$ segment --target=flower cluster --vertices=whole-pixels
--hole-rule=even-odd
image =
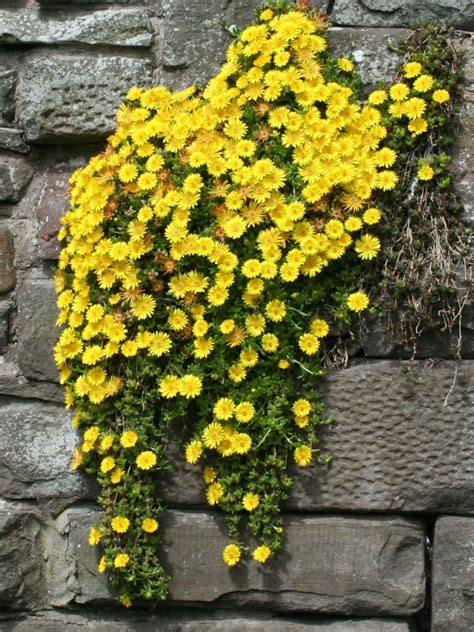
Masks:
[[[109,570],[121,592],[122,603],[130,605],[132,597],[164,597],[167,578],[156,555],[159,542],[158,516],[161,512],[159,471],[167,466],[165,448],[170,427],[179,423],[186,427],[185,460],[191,465],[202,463],[207,502],[226,511],[230,543],[223,552],[223,562],[233,567],[244,554],[239,525],[245,519],[257,543],[252,558],[263,565],[280,547],[283,530],[278,511],[292,484],[286,467],[290,461],[303,468],[325,460],[318,449],[317,427],[327,423],[315,384],[322,373],[320,355],[333,321],[367,310],[369,299],[352,275],[350,283],[337,279],[343,258],[355,273],[378,255],[381,245],[374,229],[383,215],[372,200],[379,191],[391,191],[397,185],[396,152],[388,147],[384,108],[394,115],[407,117],[410,133],[423,134],[425,102],[420,96],[435,87],[432,80],[408,63],[407,77],[417,76],[412,86],[397,83],[389,92],[373,91],[366,104],[357,99],[351,59],[334,60],[327,50],[324,21],[313,12],[264,10],[228,49],[226,63],[201,92],[194,87],[174,93],[164,87],[132,88],[118,113],[116,132],[109,138],[107,148],[71,177],[71,206],[59,235],[65,242],[56,277],[61,335],[54,351],[69,406],[76,408],[74,421],[83,438],[74,455],[74,466],[96,473],[103,490],[99,500],[106,509],[101,524],[91,530],[90,543],[104,545],[99,571]],[[430,95],[438,103],[447,98],[442,89]]]

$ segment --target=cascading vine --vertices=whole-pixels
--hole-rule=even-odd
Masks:
[[[184,458],[202,474],[207,502],[225,512],[230,540],[222,554],[223,562],[232,567],[249,551],[256,562],[264,565],[282,546],[281,506],[292,487],[289,464],[306,467],[330,460],[318,448],[318,428],[332,420],[325,415],[318,388],[324,372],[321,353],[335,328],[346,326],[370,305],[362,280],[382,253],[378,232],[385,219],[377,199],[385,200],[398,184],[397,151],[390,145],[394,122],[419,144],[433,123],[424,118],[425,112],[443,108],[451,99],[441,80],[426,75],[421,63],[406,61],[403,79],[389,90],[377,90],[361,101],[360,83],[350,58],[335,59],[327,50],[326,23],[315,11],[279,2],[260,11],[256,23],[243,30],[228,50],[226,63],[202,91],[194,87],[174,93],[164,87],[131,89],[117,115],[117,128],[104,151],[71,177],[71,205],[59,237],[65,242],[56,276],[60,324],[64,326],[55,350],[68,406],[75,409],[74,424],[81,436],[72,465],[95,475],[102,489],[98,500],[104,511],[100,522],[90,531],[89,542],[102,548],[99,572],[108,572],[124,606],[136,598],[165,599],[168,577],[159,559],[163,474],[170,465],[165,450],[170,430],[177,426],[182,433]],[[418,180],[433,178],[432,167],[425,163],[418,172]],[[249,550],[242,533],[247,526],[256,544]]]

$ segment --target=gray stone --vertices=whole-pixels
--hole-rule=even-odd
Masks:
[[[333,27],[328,32],[331,53],[337,56],[347,56],[352,54],[357,63],[356,68],[365,86],[374,86],[377,81],[390,81],[400,58],[395,53],[388,50],[388,44],[396,45],[398,41],[408,35],[408,31],[403,29],[357,28],[347,28]]]
[[[18,397],[25,399],[32,399],[41,400],[63,404],[64,400],[64,389],[59,385],[54,383],[41,381],[42,382],[28,380],[22,375],[17,365],[11,362],[0,363],[0,395],[6,395]],[[3,319],[0,323],[0,338],[6,344],[6,327],[7,323]],[[0,312],[2,308],[0,302]]]
[[[4,498],[13,499],[63,498],[80,498],[90,493],[91,483],[78,473],[70,471],[69,466],[71,457],[77,438],[71,423],[71,415],[61,406],[31,401],[2,398],[1,406],[2,412],[2,432],[0,436],[0,493]]]
[[[69,187],[68,182],[71,175],[71,171],[59,170],[52,170],[45,173],[44,185],[38,205],[37,210],[37,217],[39,225],[39,243],[38,254],[41,259],[53,260],[58,258],[61,248],[60,244],[57,239],[57,234],[61,226],[60,219],[69,208]]]
[[[321,386],[326,392],[327,413],[335,417],[335,424],[319,429],[320,450],[334,458],[329,466],[315,466],[307,468],[293,468],[295,485],[286,508],[308,511],[391,511],[474,514],[474,473],[472,467],[472,454],[474,450],[474,430],[472,422],[474,410],[474,360],[461,362],[435,361],[399,362],[395,361],[365,362],[340,371],[331,372]],[[168,503],[196,508],[203,503],[200,467],[187,465],[182,454],[172,453],[173,467],[167,477],[164,490]]]
[[[429,21],[439,23],[446,23],[467,30],[472,30],[474,26],[474,3],[470,0],[425,0],[421,2],[413,2],[413,0],[335,0],[331,16],[332,22],[338,25],[363,26],[409,26],[416,22]]]
[[[222,561],[222,551],[228,542],[225,532],[223,518],[214,513],[169,511],[161,519],[164,566],[171,573],[170,600],[171,604],[197,603],[259,607],[266,606],[275,611],[299,611],[338,614],[410,616],[422,607],[424,598],[424,569],[423,528],[418,521],[394,517],[284,516],[286,539],[284,552],[263,570],[252,561],[230,570]],[[72,587],[75,601],[81,603],[110,599],[111,595],[105,579],[96,572],[98,553],[87,545],[88,529],[98,520],[95,513],[77,509],[67,512],[69,526],[62,529],[70,532],[67,550],[76,560],[70,563],[70,571],[77,579],[77,585]],[[64,587],[66,578],[59,576],[57,584]],[[66,603],[64,594],[61,603]]]
[[[57,315],[56,302],[56,293],[52,282],[48,280],[33,280],[24,282],[19,289],[18,296],[18,363],[23,374],[28,378],[50,381],[57,381],[57,370],[53,355],[53,347],[58,336],[59,330],[55,323]]]
[[[461,333],[460,352],[463,359],[474,359],[474,324],[469,314],[469,308],[465,306],[460,328],[456,327],[452,335],[448,332],[429,330],[425,331],[417,338],[415,351],[411,346],[404,348],[393,340],[384,321],[380,320],[368,319],[366,323],[366,327],[362,333],[361,342],[365,356],[372,358],[403,358],[409,359],[413,357],[418,359],[427,358],[441,358],[452,359],[457,357],[458,340],[457,336]]]
[[[436,521],[434,538],[433,561],[432,626],[432,632],[472,632],[474,619],[474,567],[472,562],[474,558],[474,518],[443,516]]]
[[[45,591],[41,570],[40,527],[34,513],[26,507],[20,506],[0,500],[0,566],[2,570],[0,574],[0,608],[32,608],[44,606],[45,602]]]
[[[9,315],[11,308],[11,302],[8,300],[0,300],[0,356],[4,355],[7,349],[8,343],[9,321]],[[0,376],[4,365],[0,363]]]
[[[38,229],[36,221],[28,219],[8,219],[5,223],[11,231],[13,235],[15,244],[15,266],[17,271],[27,269],[37,264],[37,235]]]
[[[17,76],[15,71],[11,70],[0,70],[0,124],[11,122],[14,116],[15,110],[14,94]]]
[[[33,55],[24,66],[20,80],[18,98],[19,118],[21,125],[25,130],[27,141],[45,143],[66,141],[71,142],[87,142],[107,137],[115,128],[115,113],[126,92],[134,85],[149,86],[152,81],[152,62],[146,58],[106,55],[95,57],[83,54],[50,56],[41,53]]]
[[[164,68],[163,83],[175,88],[184,88],[194,84],[202,85],[217,72],[225,58],[225,52],[232,39],[223,29],[219,23],[223,20],[229,24],[244,27],[252,22],[256,9],[261,6],[260,0],[243,0],[239,2],[230,2],[226,0],[211,0],[207,2],[200,0],[164,0],[164,35],[163,64]]]
[[[13,236],[9,229],[7,227],[0,225],[0,293],[5,293],[15,288],[16,282],[16,273],[14,265],[14,260],[15,256]]]
[[[33,172],[30,165],[24,158],[13,156],[6,154],[0,155],[0,201],[11,201],[15,202],[21,199],[23,191],[33,175]]]
[[[136,47],[147,47],[151,45],[153,36],[152,27],[146,11],[138,7],[128,9],[114,9],[99,11],[93,11],[86,14],[72,15],[62,11],[49,12],[30,9],[0,10],[0,43],[17,45],[22,44],[63,44],[80,43]]]
[[[11,128],[0,128],[0,149],[3,149],[15,152],[22,153],[28,153],[29,149],[28,145],[24,141],[24,135],[23,130]]]
[[[38,632],[81,632],[86,631],[97,632],[210,632],[267,632],[409,632],[409,624],[402,621],[381,619],[345,620],[324,620],[305,617],[304,621],[282,617],[267,615],[255,611],[251,618],[243,613],[235,613],[227,611],[208,613],[194,611],[190,614],[161,615],[138,616],[128,611],[126,620],[107,618],[94,614],[86,616],[72,613],[64,614],[56,612],[28,618],[22,621],[0,624],[1,632],[29,632],[33,629]]]

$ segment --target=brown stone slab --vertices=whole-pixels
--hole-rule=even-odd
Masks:
[[[38,237],[38,256],[42,259],[49,260],[53,260],[58,258],[61,248],[56,236],[61,226],[60,219],[68,209],[69,205],[69,187],[68,182],[71,175],[71,170],[50,170],[45,175],[44,184],[38,204],[37,209],[37,217],[39,226]]]
[[[15,288],[16,282],[16,271],[14,265],[15,256],[13,236],[9,229],[4,226],[0,226],[0,293],[5,293]]]

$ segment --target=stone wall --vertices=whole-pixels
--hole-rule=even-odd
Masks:
[[[284,555],[263,571],[252,565],[229,571],[219,560],[224,538],[221,515],[206,508],[194,471],[177,454],[170,481],[169,512],[163,525],[165,562],[173,574],[169,602],[155,611],[116,609],[108,582],[96,573],[97,555],[87,544],[87,532],[95,514],[93,482],[68,469],[75,438],[68,413],[64,410],[51,350],[57,333],[51,267],[58,254],[58,217],[67,209],[67,181],[70,173],[100,149],[114,125],[114,111],[129,86],[161,84],[180,87],[207,79],[220,65],[229,37],[218,27],[221,19],[241,26],[251,21],[257,0],[2,0],[0,10],[0,630],[4,632],[126,632],[268,631],[387,632],[471,632],[474,628],[474,475],[472,459],[474,448],[474,309],[468,305],[462,325],[464,360],[453,361],[449,341],[438,334],[424,336],[416,361],[407,361],[376,324],[348,369],[330,374],[326,382],[326,403],[338,422],[324,430],[321,439],[324,450],[335,456],[329,469],[309,469],[298,475],[296,487],[285,509],[287,540]],[[454,43],[469,48],[474,21],[473,0],[319,0],[316,6],[331,13],[330,39],[337,53],[355,52],[365,85],[390,76],[396,59],[387,50],[414,20],[446,21],[459,29]],[[454,169],[467,220],[474,219],[474,192],[472,188],[474,107],[474,61],[471,57]]]

